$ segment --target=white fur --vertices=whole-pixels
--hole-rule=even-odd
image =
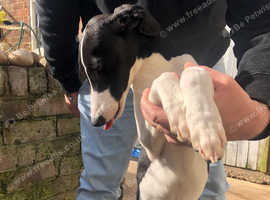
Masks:
[[[220,159],[223,155],[224,151],[224,147],[227,142],[225,132],[219,112],[214,100],[214,88],[211,77],[207,71],[201,68],[197,67],[192,67],[184,70],[181,76],[180,85],[184,100],[184,107],[185,111],[184,115],[186,118],[187,124],[190,131],[190,140],[192,144],[195,149],[199,150],[204,159],[209,160],[213,162],[217,162],[219,157]]]
[[[207,178],[207,165],[203,158],[191,148],[183,145],[177,145],[169,144],[165,141],[165,137],[161,134],[156,132],[154,128],[149,127],[150,131],[146,128],[145,122],[140,110],[140,101],[142,92],[146,87],[150,88],[153,80],[157,78],[162,72],[181,72],[185,61],[194,61],[191,57],[186,55],[181,57],[173,58],[170,63],[158,54],[153,54],[152,56],[144,60],[139,75],[134,78],[133,86],[134,96],[135,117],[137,122],[137,130],[140,141],[152,162],[145,175],[140,185],[141,196],[141,200],[197,200],[204,188]],[[178,93],[176,90],[174,94]]]
[[[104,90],[106,91],[100,92],[96,92],[95,90],[91,89],[91,102],[95,102],[93,103],[91,103],[91,117],[92,119],[96,119],[100,116],[102,116],[106,119],[109,119],[107,122],[115,117],[115,115],[117,112],[119,108],[119,104],[111,95],[109,89]]]
[[[103,116],[107,122],[113,119],[114,120],[120,117],[124,110],[126,98],[129,90],[133,82],[134,78],[136,76],[142,65],[142,59],[137,59],[136,63],[133,66],[130,71],[128,85],[121,98],[119,102],[116,101],[112,96],[109,90],[108,89],[100,93],[96,92],[91,88],[91,116],[94,120],[94,118],[98,118],[99,116]],[[117,112],[118,112],[117,116],[115,116]]]
[[[152,82],[164,72],[182,72],[184,63],[187,61],[195,62],[192,57],[187,55],[176,57],[169,62],[159,54],[153,54],[144,60],[138,58],[131,70],[128,85],[119,103],[114,100],[108,90],[101,93],[91,93],[91,100],[92,114],[95,118],[101,115],[108,120],[112,119],[117,111],[117,106],[120,105],[120,111],[117,117],[120,116],[123,110],[128,89],[132,87],[134,95],[134,108],[137,125],[137,130],[139,139],[146,151],[148,156],[152,162],[149,167],[140,185],[141,199],[144,200],[197,200],[202,192],[207,180],[207,164],[199,153],[195,152],[194,149],[185,145],[176,145],[167,143],[164,136],[156,131],[153,127],[146,124],[140,110],[140,101],[143,89],[151,87]],[[212,142],[217,140],[208,141],[208,136],[201,134],[202,137],[195,137],[196,141],[192,141],[192,137],[187,128],[188,123],[185,120],[185,106],[184,102],[185,98],[182,94],[180,85],[176,86],[175,83],[179,81],[174,74],[167,74],[160,77],[166,81],[162,82],[155,81],[153,84],[157,88],[164,83],[171,90],[165,89],[160,89],[158,98],[154,96],[150,97],[152,101],[159,100],[153,103],[163,103],[165,111],[168,115],[171,127],[173,132],[178,133],[180,129],[182,133],[179,138],[193,143],[203,140],[210,142],[212,148],[216,146]],[[183,105],[178,108],[177,105]],[[196,96],[197,100],[200,96]],[[207,103],[204,98],[204,103]],[[217,144],[220,145],[222,141]]]

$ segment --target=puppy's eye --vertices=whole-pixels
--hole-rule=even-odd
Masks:
[[[102,70],[102,63],[100,59],[94,58],[93,57],[91,64],[89,64],[89,68],[93,70],[99,71]]]
[[[102,63],[100,59],[97,59],[96,62],[96,69],[97,71],[101,71],[102,69]]]

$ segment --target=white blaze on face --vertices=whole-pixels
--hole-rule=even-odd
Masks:
[[[91,90],[91,117],[92,119],[96,119],[101,116],[103,116],[107,122],[113,119],[118,111],[119,107],[119,103],[113,98],[108,88],[105,91],[101,92],[97,92],[92,89]]]
[[[128,84],[126,89],[123,93],[119,102],[114,99],[109,90],[110,89],[107,89],[102,92],[95,92],[91,86],[91,116],[92,120],[97,119],[101,116],[105,119],[106,123],[112,120],[114,121],[115,120],[121,116],[124,110],[127,95],[130,87],[133,82],[134,78],[137,74],[142,64],[142,60],[138,59],[131,69],[130,73],[129,78]],[[89,77],[88,80],[90,80]]]

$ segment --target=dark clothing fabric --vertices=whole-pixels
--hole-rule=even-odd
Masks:
[[[238,74],[236,80],[246,91],[250,97],[264,103],[269,106],[270,104],[270,32],[268,33],[263,33],[259,35],[254,37],[251,39],[246,41],[246,45],[249,45],[248,49],[244,52],[241,60],[238,60],[239,64],[238,65]],[[240,47],[236,46],[235,50]],[[270,16],[269,19],[270,21]]]
[[[257,136],[249,140],[261,140],[267,138],[270,134],[270,125],[269,125],[261,132],[263,133],[261,133]]]
[[[82,17],[83,22],[86,23],[91,17],[100,13],[92,2],[93,1],[69,0],[36,0],[36,11],[37,11],[39,27],[43,43],[44,51],[48,66],[52,74],[61,84],[66,92],[72,93],[78,91],[81,85],[78,74],[78,42],[77,37],[80,17]]]
[[[105,13],[112,13],[115,8],[125,3],[137,3],[147,8],[150,12],[158,21],[161,25],[162,29],[169,33],[168,37],[159,39],[160,43],[155,49],[167,58],[187,53],[191,54],[200,64],[212,66],[218,61],[225,51],[228,45],[228,38],[225,38],[222,33],[225,25],[225,13],[226,9],[224,1],[220,0],[215,3],[215,0],[209,0],[205,9],[201,9],[196,15],[192,10],[203,4],[204,0],[195,0],[191,1],[187,0],[181,2],[177,0],[171,1],[164,1],[160,0],[156,1],[150,0],[121,0],[68,0],[70,1],[59,0],[55,1],[51,0],[36,0],[36,8],[38,15],[39,23],[39,27],[49,68],[53,76],[60,81],[65,91],[69,93],[78,91],[80,87],[77,59],[78,43],[77,38],[79,18],[81,17],[85,26],[89,19],[98,14]],[[171,25],[175,23],[180,17],[185,17],[185,23],[172,27],[173,31],[168,31]]]
[[[242,1],[228,0],[228,11],[226,16],[228,25],[232,28],[232,39],[234,40],[235,44],[234,52],[238,60],[238,73],[236,80],[246,91],[250,96],[252,98],[264,103],[269,106],[270,104],[270,0],[252,1]]]
[[[251,1],[241,0],[184,0],[180,1],[146,0],[138,0],[138,3],[147,8],[150,12],[158,21],[163,29],[169,36],[160,43],[159,51],[167,58],[186,53],[192,54],[199,64],[206,65],[211,67],[219,60],[225,51],[228,45],[228,38],[224,30],[226,14],[226,23],[231,27],[231,37],[235,43],[234,52],[238,62],[238,72],[236,80],[246,91],[251,97],[270,106],[270,0]],[[66,92],[70,93],[78,91],[81,85],[78,74],[78,65],[77,61],[78,47],[78,42],[77,38],[79,21],[81,16],[84,26],[90,18],[98,14],[113,12],[114,8],[125,3],[136,3],[136,0],[56,0],[36,0],[36,5],[45,54],[51,72],[54,77],[59,80]],[[180,21],[184,16],[184,24]]]
[[[234,53],[237,58],[238,68],[238,73],[235,79],[241,86],[248,93],[250,97],[267,105],[270,106],[270,0],[251,1],[239,0],[241,1],[228,0],[228,9],[226,17],[227,23],[231,29],[231,36],[235,43]],[[257,140],[264,139],[270,135],[270,123],[262,133],[252,140]]]

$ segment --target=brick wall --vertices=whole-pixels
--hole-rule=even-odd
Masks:
[[[24,22],[30,25],[30,13],[29,0],[1,0],[1,2],[0,2],[5,9],[19,22],[23,21]],[[17,31],[10,31],[8,35],[5,40],[7,42],[12,45],[12,46],[17,44],[19,38],[20,32],[20,31],[15,30]],[[22,42],[21,47],[22,48],[30,49],[31,48],[30,37],[31,39],[30,33],[31,32],[27,29],[26,28]],[[13,22],[13,20],[9,17],[6,18]]]
[[[36,66],[30,67],[8,66],[0,66],[0,200],[39,200],[43,199],[64,200],[75,200],[75,191],[78,186],[78,180],[82,166],[80,148],[79,119],[72,116],[64,103],[62,91],[57,81],[48,76],[44,68]]]

